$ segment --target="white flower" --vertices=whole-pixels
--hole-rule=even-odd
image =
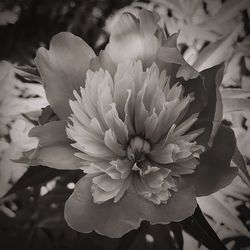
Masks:
[[[231,130],[220,125],[222,113],[222,106],[219,88],[223,73],[221,66],[216,66],[199,73],[186,63],[176,46],[176,34],[167,39],[163,30],[158,24],[158,15],[141,9],[137,17],[128,13],[123,13],[112,29],[110,40],[105,49],[97,56],[83,40],[69,33],[60,33],[52,38],[49,51],[43,48],[39,49],[35,60],[43,80],[47,98],[58,119],[32,129],[29,135],[40,138],[38,148],[25,153],[19,161],[34,165],[43,165],[60,169],[82,169],[86,174],[76,185],[73,193],[67,201],[65,207],[65,219],[73,229],[85,233],[94,230],[109,237],[119,237],[131,230],[139,227],[141,221],[146,220],[153,224],[182,220],[192,215],[196,207],[196,196],[208,195],[229,184],[237,173],[237,169],[229,167],[235,147],[235,139]]]
[[[108,71],[101,69],[95,72],[91,71],[87,72],[85,88],[80,88],[80,95],[74,90],[75,101],[70,101],[70,105],[73,112],[67,130],[68,137],[76,142],[71,145],[80,151],[75,155],[84,160],[83,171],[93,177],[92,193],[96,204],[114,198],[114,202],[118,202],[132,183],[139,194],[156,204],[167,203],[172,193],[177,191],[178,179],[181,175],[193,173],[198,161],[200,152],[204,151],[204,147],[195,143],[195,138],[202,133],[202,129],[186,133],[197,120],[198,114],[195,114],[185,121],[180,122],[193,99],[190,95],[183,97],[183,87],[177,83],[170,88],[170,78],[165,71],[160,72],[158,67],[155,63],[144,72],[140,59],[138,62],[130,61],[118,64],[117,71],[113,78]]]

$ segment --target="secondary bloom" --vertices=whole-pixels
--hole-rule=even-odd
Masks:
[[[131,230],[139,227],[141,221],[146,220],[153,224],[182,220],[193,214],[196,204],[196,196],[207,195],[229,184],[237,173],[236,168],[230,168],[230,162],[235,146],[235,139],[231,130],[220,125],[222,112],[220,95],[218,89],[222,77],[223,69],[218,66],[199,73],[187,64],[176,47],[176,35],[166,38],[165,33],[158,24],[158,17],[152,12],[141,10],[137,17],[125,12],[113,27],[109,43],[104,50],[97,56],[83,40],[69,33],[61,33],[53,37],[49,51],[43,48],[39,49],[35,60],[43,80],[47,98],[58,119],[32,129],[29,136],[39,137],[39,144],[37,148],[26,153],[21,161],[27,161],[32,165],[40,164],[59,169],[74,169],[81,168],[86,175],[80,179],[65,206],[65,216],[67,223],[74,229],[83,233],[93,231],[112,237],[119,237]]]

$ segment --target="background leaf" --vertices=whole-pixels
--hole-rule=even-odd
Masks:
[[[5,195],[4,197],[5,197],[11,194],[19,191],[25,188],[32,186],[40,185],[46,183],[51,180],[57,176],[64,174],[67,171],[54,169],[48,167],[42,166],[31,166],[25,173],[15,184]]]
[[[199,206],[197,206],[194,215],[182,221],[181,224],[184,230],[188,232],[191,235],[198,241],[208,248],[208,249],[225,250],[227,249],[223,243],[221,241],[217,235],[206,220]]]

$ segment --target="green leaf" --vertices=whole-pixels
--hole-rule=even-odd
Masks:
[[[206,220],[199,206],[197,206],[197,207],[194,214],[190,217],[180,222],[184,230],[192,236],[198,241],[202,244],[209,249],[220,250],[225,250],[227,249],[223,243],[221,241],[217,235]]]
[[[32,186],[40,185],[47,182],[60,175],[66,172],[65,170],[58,170],[43,166],[31,166],[25,173],[15,184],[5,195],[4,197],[5,197],[11,194],[19,191],[25,188]]]

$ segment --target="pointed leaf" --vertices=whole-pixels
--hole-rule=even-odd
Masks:
[[[234,230],[239,232],[244,235],[245,235],[250,238],[250,234],[244,225],[236,215],[232,213],[230,209],[227,207],[227,203],[223,202],[220,198],[222,197],[218,197],[215,195],[209,195],[211,196],[202,197],[198,198],[198,202],[202,210],[206,215],[210,216],[218,223],[222,223],[226,226]]]
[[[232,50],[232,46],[236,40],[242,29],[242,25],[238,25],[231,34],[224,38],[214,43],[212,43],[203,50],[199,55],[193,66],[196,70],[200,71],[221,63],[228,59],[230,57]]]
[[[223,243],[221,241],[217,235],[206,220],[199,206],[197,206],[197,207],[194,214],[190,217],[182,221],[181,224],[184,229],[198,241],[209,249],[223,250],[227,249]]]
[[[239,175],[244,182],[250,187],[250,175],[246,166],[246,164],[244,159],[242,155],[237,146],[236,147],[235,152],[233,156],[232,161],[236,164],[239,169]]]

